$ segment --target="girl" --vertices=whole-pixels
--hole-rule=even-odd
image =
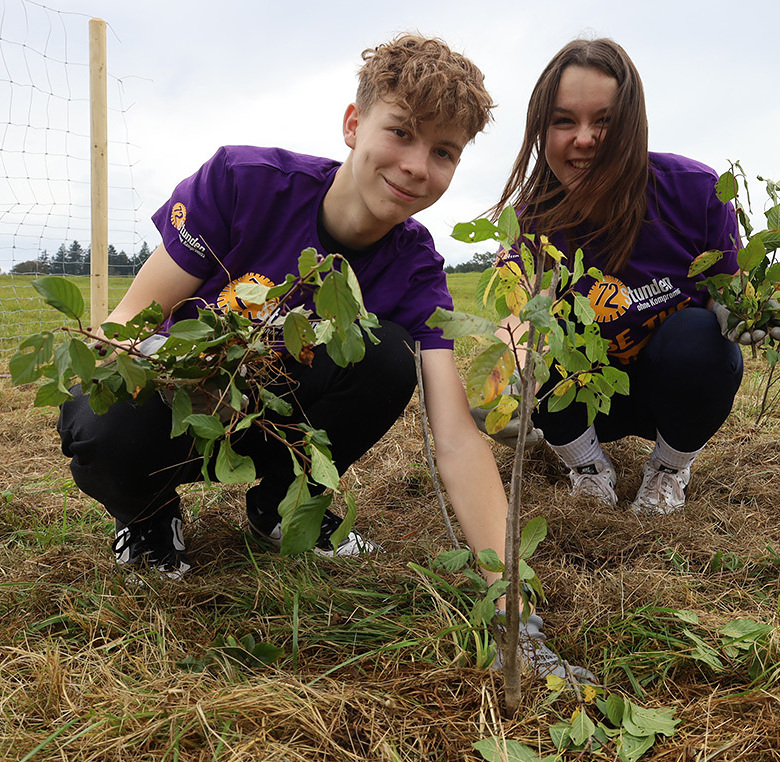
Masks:
[[[511,202],[518,210],[522,231],[546,234],[569,257],[581,246],[586,270],[593,265],[603,272],[603,280],[583,277],[576,286],[589,300],[604,338],[609,338],[611,363],[630,374],[630,395],[613,397],[609,414],[601,414],[588,427],[585,406],[577,403],[552,414],[542,402],[533,421],[568,467],[574,494],[590,496],[615,506],[616,472],[600,444],[634,434],[655,442],[655,448],[645,464],[643,481],[631,506],[635,512],[668,513],[683,508],[692,462],[728,416],[743,373],[741,349],[723,336],[706,291],[697,288],[699,278],[688,278],[688,266],[697,255],[712,248],[724,251],[724,258],[707,273],[737,271],[738,228],[733,208],[720,202],[715,195],[716,172],[682,155],[648,153],[646,116],[642,82],[626,51],[609,39],[571,41],[553,58],[537,82],[530,99],[524,141],[496,210]],[[539,396],[561,380],[554,374]],[[505,327],[515,328],[518,322],[510,318]]]

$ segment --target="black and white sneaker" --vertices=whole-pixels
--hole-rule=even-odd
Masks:
[[[116,522],[116,538],[112,546],[118,566],[136,569],[153,569],[166,578],[179,581],[190,568],[182,535],[182,521],[180,517],[174,516],[155,521],[126,525]]]
[[[324,557],[333,558],[337,556],[344,557],[353,557],[382,550],[380,546],[364,538],[357,532],[352,530],[345,539],[341,541],[335,551],[331,543],[331,538],[342,522],[341,518],[326,509],[322,522],[320,536],[312,549],[315,554]],[[280,520],[272,526],[263,526],[263,515],[255,511],[248,511],[248,522],[251,533],[256,537],[269,543],[277,548],[281,548],[283,535]]]

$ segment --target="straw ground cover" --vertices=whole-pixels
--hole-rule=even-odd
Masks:
[[[427,472],[415,401],[385,439],[348,474],[359,502],[358,527],[385,548],[379,557],[357,561],[282,557],[250,539],[245,531],[242,489],[192,485],[183,496],[194,572],[178,585],[148,577],[133,584],[116,570],[110,556],[111,525],[101,509],[75,489],[58,446],[53,412],[31,408],[32,389],[12,389],[4,378],[0,394],[0,760],[478,760],[471,743],[493,735],[518,740],[548,755],[554,751],[547,728],[570,715],[578,703],[569,693],[553,697],[543,684],[530,680],[518,718],[502,719],[500,675],[475,668],[475,637],[466,624],[468,584],[462,576],[445,574],[439,582],[419,576],[408,563],[427,565],[448,543]],[[780,425],[776,411],[755,429],[757,368],[750,362],[734,413],[695,465],[687,510],[682,516],[637,518],[624,509],[638,486],[649,444],[632,439],[607,447],[619,473],[620,511],[570,500],[564,470],[543,447],[532,452],[527,472],[529,516],[546,514],[550,533],[533,558],[546,589],[545,627],[564,656],[597,672],[611,693],[621,692],[642,706],[673,708],[681,722],[672,738],[659,740],[643,760],[780,760],[780,664],[778,660]],[[265,642],[284,650],[272,665],[262,663],[270,651],[256,645]],[[503,475],[509,479],[511,452],[496,449]],[[740,619],[767,627],[740,630]],[[614,753],[597,753],[587,758],[613,760]]]

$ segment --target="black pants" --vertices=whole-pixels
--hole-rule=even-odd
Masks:
[[[742,378],[743,362],[740,347],[722,337],[714,312],[701,308],[687,308],[673,314],[658,327],[633,364],[615,366],[629,373],[630,381],[629,396],[613,395],[609,415],[597,414],[594,424],[600,441],[609,442],[631,434],[655,441],[657,430],[670,446],[683,452],[692,452],[702,447],[722,425],[730,411]],[[586,406],[580,403],[573,403],[562,411],[550,413],[544,401],[533,417],[534,424],[543,430],[546,440],[553,445],[563,445],[573,441],[587,429]],[[539,397],[561,379],[554,375],[540,391]]]
[[[82,491],[99,501],[122,525],[180,513],[176,486],[201,479],[202,458],[195,452],[192,439],[187,434],[171,439],[171,411],[157,394],[140,406],[128,401],[115,404],[104,415],[96,415],[78,390],[74,399],[63,404],[58,425],[64,455],[72,458],[70,466],[75,482]],[[375,334],[382,340],[377,346],[367,341],[365,359],[344,369],[331,362],[324,347],[317,347],[311,368],[289,360],[284,368],[293,381],[287,388],[272,390],[294,404],[293,417],[276,419],[286,423],[304,421],[316,429],[324,429],[330,438],[332,455],[341,474],[385,434],[405,408],[417,383],[411,337],[405,329],[386,321]],[[251,457],[262,482],[248,492],[249,509],[274,511],[293,480],[293,467],[289,449],[253,426],[230,441],[237,452]]]

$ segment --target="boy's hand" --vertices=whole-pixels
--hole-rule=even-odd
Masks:
[[[520,425],[519,416],[515,410],[510,420],[504,428],[494,433],[489,434],[486,429],[486,417],[490,411],[480,408],[472,408],[470,412],[479,430],[487,434],[496,441],[512,449],[516,448],[518,438],[520,431]],[[531,426],[527,432],[525,446],[527,450],[539,444],[544,438],[542,431]]]
[[[780,305],[776,300],[770,299],[765,305],[777,313],[765,328],[745,330],[745,320],[734,323],[733,314],[726,306],[718,302],[714,303],[712,308],[724,337],[735,343],[746,345],[759,344],[765,339],[768,333],[774,340],[780,340]],[[729,327],[730,322],[734,327]]]

